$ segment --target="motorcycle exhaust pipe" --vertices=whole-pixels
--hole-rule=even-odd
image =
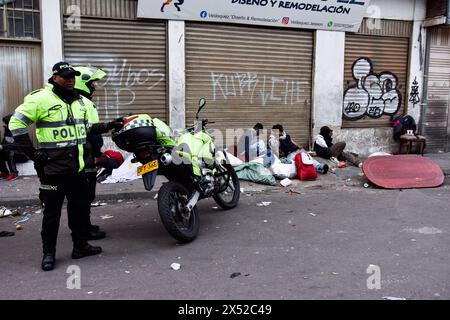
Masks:
[[[170,165],[173,161],[173,159],[171,155],[167,153],[166,153],[162,155],[160,159],[161,163],[166,166]]]

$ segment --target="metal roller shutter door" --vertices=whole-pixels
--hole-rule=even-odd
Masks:
[[[297,142],[307,144],[310,138],[310,131],[313,49],[313,33],[309,31],[213,24],[186,23],[186,121],[188,126],[193,123],[199,100],[202,96],[207,99],[207,106],[201,115],[217,123],[211,127],[223,130],[229,128],[251,128],[258,122],[262,122],[266,130],[278,123],[282,124]]]
[[[0,65],[0,113],[2,117],[8,114],[13,113],[16,107],[23,103],[24,97],[34,90],[41,88],[43,86],[42,63],[41,47],[40,43],[35,44],[7,41],[0,43],[0,54],[2,61]]]
[[[398,79],[397,87],[400,92],[402,101],[398,114],[403,114],[406,109],[408,98],[407,94],[408,88],[408,74],[409,60],[410,38],[412,30],[412,24],[406,21],[386,20],[380,20],[380,28],[371,28],[366,18],[362,24],[358,34],[346,34],[345,54],[344,85],[345,89],[356,84],[356,80],[353,77],[352,67],[354,62],[362,57],[369,58],[373,64],[373,72],[379,74],[384,71],[389,71],[395,74]],[[371,118],[367,116],[362,119],[354,121],[343,119],[343,128],[362,128],[385,127],[391,127],[390,116],[384,115],[380,118]]]
[[[130,20],[116,20],[81,17],[81,30],[70,30],[65,18],[64,29],[64,52],[65,58],[69,63],[79,66],[90,65],[101,68],[108,73],[107,78],[98,82],[95,100],[102,120],[110,119],[130,113],[143,112],[166,121],[167,108],[166,103],[166,24],[162,22],[136,21]]]
[[[428,67],[426,104],[422,124],[422,134],[427,137],[427,149],[431,151],[450,151],[450,83],[450,28],[435,28],[430,31],[429,63]]]

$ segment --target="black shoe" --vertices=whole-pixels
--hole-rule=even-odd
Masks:
[[[87,240],[98,240],[102,239],[106,237],[106,233],[103,231],[96,231],[96,232],[91,230],[90,232]]]
[[[50,271],[54,269],[56,260],[55,258],[55,254],[44,254],[41,266],[43,271]]]
[[[90,230],[92,232],[96,232],[100,231],[100,227],[97,225],[91,225]]]
[[[327,164],[323,164],[325,165],[323,166],[321,171],[323,171],[320,173],[324,174],[328,174],[327,173],[329,170],[329,166]]]
[[[91,246],[90,244],[86,244],[84,247],[80,248],[74,248],[72,254],[72,259],[79,259],[88,256],[96,255],[101,253],[102,252],[102,248],[100,247]]]

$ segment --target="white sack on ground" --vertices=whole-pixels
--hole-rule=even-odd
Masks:
[[[137,168],[143,164],[137,163],[132,163],[133,155],[129,155],[125,160],[123,164],[118,168],[113,170],[111,175],[106,179],[101,184],[114,183],[121,183],[143,178],[137,175]]]

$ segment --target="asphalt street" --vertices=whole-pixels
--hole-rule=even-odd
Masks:
[[[439,189],[430,189],[393,191],[356,187],[314,188],[290,195],[279,190],[243,195],[237,209],[223,212],[211,199],[199,203],[201,223],[200,235],[194,242],[180,246],[165,230],[159,218],[156,199],[127,200],[117,199],[93,209],[93,222],[100,225],[107,233],[107,238],[94,243],[103,247],[102,255],[75,260],[70,257],[72,247],[64,209],[58,244],[56,269],[51,272],[41,272],[40,207],[25,208],[32,216],[13,237],[0,238],[0,299],[239,299],[390,299],[394,298],[417,299],[450,299],[450,254],[449,184],[447,179],[446,184]],[[70,282],[73,266],[80,269],[80,289],[67,289]],[[0,218],[0,229],[12,231],[17,217]],[[172,263],[179,263],[182,267],[177,271],[170,268]],[[257,205],[263,202],[272,202],[266,207]]]

